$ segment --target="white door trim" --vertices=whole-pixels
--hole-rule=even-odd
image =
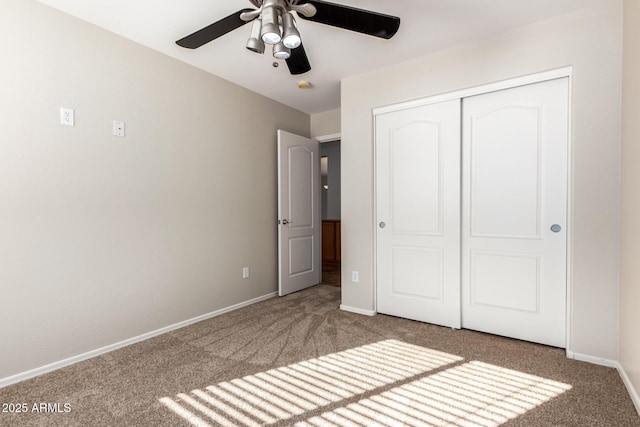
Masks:
[[[574,153],[573,126],[572,120],[573,114],[572,102],[573,96],[573,67],[570,66],[538,73],[451,92],[395,104],[374,108],[372,111],[374,128],[377,115],[450,100],[463,98],[545,81],[565,77],[569,79],[568,133],[567,198],[567,277],[566,290],[567,294],[566,319],[566,354],[568,358],[573,358],[573,291],[573,265],[572,261],[573,247],[573,190],[574,186],[573,173],[573,157]],[[377,175],[376,166],[376,153],[377,143],[374,132],[373,139],[374,150],[373,163],[373,213],[372,228],[374,264],[373,281],[373,299],[374,307],[377,307],[377,241],[376,237],[377,231],[376,217],[377,193],[375,176]]]
[[[456,91],[433,96],[380,107],[373,108],[373,115],[376,116],[380,114],[412,108],[430,104],[484,94],[500,90],[512,88],[559,78],[572,76],[572,67],[566,67],[558,69],[525,76],[519,77],[511,79]]]
[[[328,142],[339,141],[341,138],[341,133],[334,133],[336,134],[331,134],[314,137],[312,138],[318,141],[320,143],[324,143]]]

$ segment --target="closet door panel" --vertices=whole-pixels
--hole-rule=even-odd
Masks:
[[[380,115],[376,119],[376,189],[377,311],[383,313],[456,328],[460,328],[460,101],[456,100]]]
[[[462,327],[565,348],[566,308],[566,290],[568,123],[568,79],[564,78],[463,99],[462,298]]]

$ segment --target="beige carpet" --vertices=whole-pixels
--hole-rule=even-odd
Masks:
[[[208,425],[393,426],[409,425],[418,426],[640,426],[640,420],[616,370],[567,359],[563,350],[463,330],[459,331],[382,315],[367,317],[339,310],[340,287],[320,285],[305,291],[266,301],[0,390],[0,403],[26,403],[29,411],[20,414],[0,413],[0,426],[145,426]],[[33,412],[33,406],[59,412]]]

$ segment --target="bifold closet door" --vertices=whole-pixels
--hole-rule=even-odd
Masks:
[[[376,116],[376,188],[377,312],[456,328],[460,326],[460,100],[454,100]]]
[[[563,78],[463,99],[462,286],[462,327],[565,348],[567,247],[568,87],[568,78]]]

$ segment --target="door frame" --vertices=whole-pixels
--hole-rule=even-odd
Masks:
[[[374,108],[372,112],[374,129],[378,115],[458,99],[499,91],[561,78],[568,78],[568,133],[567,137],[568,153],[567,178],[567,246],[566,258],[567,266],[566,289],[566,334],[566,357],[574,358],[572,334],[573,330],[572,314],[573,298],[573,191],[574,184],[573,173],[574,140],[573,129],[573,67],[569,66],[483,85],[419,99]],[[377,187],[376,183],[377,145],[376,137],[374,131],[373,140],[373,187],[373,227],[372,231],[374,255],[373,287],[374,313],[377,313],[377,266],[378,262],[376,225],[377,211]]]
[[[341,140],[341,133],[334,133],[336,134],[331,134],[313,137],[313,139],[317,140],[320,143],[332,142]]]

